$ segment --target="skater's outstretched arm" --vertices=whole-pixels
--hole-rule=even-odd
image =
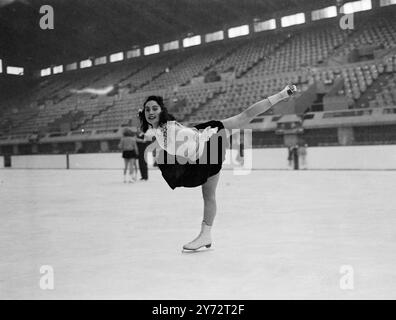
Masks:
[[[281,91],[276,94],[255,103],[249,107],[241,113],[232,117],[222,120],[225,129],[238,129],[243,127],[249,123],[253,119],[258,115],[267,111],[271,109],[275,105],[280,102],[288,98],[294,94],[297,89],[295,85],[288,85]]]

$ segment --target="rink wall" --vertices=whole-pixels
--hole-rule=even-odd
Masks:
[[[381,146],[347,146],[325,147],[312,147],[307,149],[306,164],[304,166],[300,158],[300,167],[304,167],[308,169],[319,170],[396,170],[396,145],[383,145]],[[35,155],[11,156],[11,167],[21,169],[119,169],[123,168],[123,160],[120,153],[99,153],[97,154],[72,154],[68,156],[64,155]],[[255,170],[266,169],[283,170],[290,169],[287,158],[288,152],[286,148],[268,148],[264,149],[255,149],[245,150],[244,168],[251,168]],[[223,166],[226,169],[239,168],[241,166],[237,160],[237,155],[235,150],[227,150],[226,160]],[[148,166],[153,168],[153,159],[150,153]],[[0,169],[5,162],[0,159]]]
[[[11,156],[11,167],[19,169],[67,169],[67,159],[66,155],[22,155],[20,156]]]
[[[0,169],[3,168],[4,168],[4,157],[2,156],[0,156]]]

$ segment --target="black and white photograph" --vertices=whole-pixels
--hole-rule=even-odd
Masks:
[[[146,309],[146,317],[186,318],[190,315],[229,315],[236,319],[249,313],[247,301],[292,300],[396,300],[396,0],[0,0],[0,300],[133,300],[158,302]],[[202,301],[194,306],[184,307],[177,301]]]

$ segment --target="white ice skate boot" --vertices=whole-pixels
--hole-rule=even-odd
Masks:
[[[284,89],[276,94],[272,95],[273,96],[268,97],[269,102],[274,106],[276,104],[282,101],[287,99],[295,94],[297,90],[297,87],[294,85],[287,85]]]
[[[288,96],[290,97],[296,93],[297,92],[297,88],[294,84],[290,84],[289,86],[288,84],[284,90],[286,90]]]
[[[204,222],[202,222],[201,231],[197,238],[187,244],[186,243],[183,247],[184,250],[197,250],[202,247],[210,248],[212,243],[211,232],[211,226],[208,225]]]
[[[280,92],[285,99],[289,97],[294,95],[297,91],[297,87],[294,85],[288,85]]]

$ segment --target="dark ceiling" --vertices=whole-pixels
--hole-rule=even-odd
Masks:
[[[42,67],[58,63],[64,63],[127,49],[135,45],[145,45],[170,41],[184,36],[191,32],[195,34],[216,31],[224,27],[245,23],[255,18],[262,18],[271,17],[275,12],[287,10],[297,12],[303,8],[319,8],[326,5],[334,4],[337,0],[0,0],[0,58],[10,63],[18,64],[22,66]],[[39,26],[39,21],[42,15],[39,11],[40,7],[47,4],[54,8],[55,30],[42,30]]]

